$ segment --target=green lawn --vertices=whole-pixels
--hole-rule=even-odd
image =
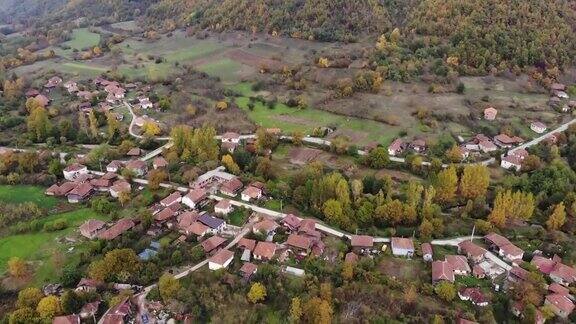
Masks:
[[[86,76],[90,77],[91,76],[96,76],[108,70],[106,68],[98,66],[91,65],[83,63],[77,63],[67,62],[69,63],[64,63],[59,66],[59,69],[64,72]]]
[[[0,188],[0,201],[8,203],[18,203],[31,202],[35,203],[42,208],[51,209],[55,207],[58,203],[58,199],[54,197],[47,196],[44,194],[45,188],[37,186],[17,185],[2,185]]]
[[[60,269],[54,265],[53,255],[57,253],[63,256],[64,262],[68,262],[73,258],[78,257],[78,253],[87,247],[87,242],[82,242],[75,244],[66,244],[58,242],[57,240],[76,231],[78,226],[88,219],[100,219],[105,221],[110,220],[108,216],[98,214],[90,209],[85,208],[69,212],[49,216],[41,220],[42,224],[59,219],[66,219],[68,222],[68,227],[64,230],[53,232],[47,232],[41,231],[33,233],[14,235],[8,236],[0,239],[0,274],[6,270],[7,262],[11,257],[18,257],[24,260],[34,262],[35,268],[34,282],[39,283],[47,282],[51,280],[55,280]],[[67,252],[70,247],[74,247],[73,251]]]
[[[236,73],[242,68],[242,64],[232,60],[228,58],[224,58],[216,61],[199,66],[198,70],[202,71],[212,76],[220,77],[222,81],[232,81],[236,80]]]
[[[207,41],[200,44],[193,45],[189,47],[170,52],[167,52],[164,56],[165,59],[171,62],[180,62],[188,60],[193,60],[201,57],[206,56],[218,50],[223,48],[223,46],[215,42],[209,42]]]
[[[72,39],[62,44],[70,47],[73,49],[82,50],[86,48],[96,46],[100,41],[100,34],[94,33],[89,31],[88,28],[79,28],[73,30]]]

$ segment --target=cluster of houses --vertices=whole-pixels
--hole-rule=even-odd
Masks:
[[[493,121],[495,120],[498,113],[497,109],[493,107],[489,107],[485,109],[484,110],[484,119],[488,121]],[[535,132],[539,134],[543,133],[547,130],[547,126],[543,123],[539,121],[532,121],[530,125],[530,128]]]
[[[44,95],[39,90],[32,88],[26,92],[26,98],[34,98],[44,107],[48,106],[52,100],[46,95],[60,86],[71,95],[79,99],[78,109],[83,112],[87,113],[94,109],[93,104],[93,99],[98,97],[103,92],[106,96],[105,100],[98,103],[98,108],[104,112],[109,112],[113,109],[113,105],[117,104],[126,97],[126,93],[131,90],[138,91],[138,96],[133,100],[137,108],[146,109],[154,107],[154,105],[146,94],[151,90],[151,86],[143,86],[139,83],[130,83],[122,84],[116,81],[108,80],[102,77],[97,77],[92,80],[92,86],[88,85],[81,86],[77,81],[71,80],[64,82],[59,76],[54,76],[49,79],[43,87]],[[113,113],[118,120],[122,120],[124,115],[120,113]],[[92,87],[92,90],[87,89]]]
[[[569,100],[570,98],[567,92],[567,88],[565,84],[559,83],[553,83],[550,87],[550,94],[551,96],[549,100],[549,105],[558,110],[562,112],[569,112],[576,108],[576,101],[572,100]]]
[[[510,242],[507,238],[495,233],[491,233],[482,238],[489,249],[484,248],[469,240],[464,241],[458,244],[458,255],[446,255],[443,260],[433,261],[433,255],[432,246],[428,243],[421,244],[423,259],[428,262],[432,262],[432,283],[435,284],[443,281],[454,282],[456,276],[473,276],[480,279],[487,278],[491,279],[495,290],[499,290],[503,284],[509,287],[513,283],[517,283],[524,280],[528,280],[529,272],[522,267],[524,251]],[[548,293],[545,298],[545,302],[558,317],[565,318],[571,314],[575,307],[568,286],[576,282],[576,268],[563,264],[560,258],[556,256],[550,259],[536,254],[530,262],[543,274],[548,276],[554,282],[548,286]],[[462,288],[458,294],[462,300],[466,300],[477,306],[486,306],[489,302],[485,294],[478,288]],[[490,250],[512,265],[506,269],[495,262],[489,256]],[[513,303],[512,312],[517,316],[521,315],[523,307],[520,303]]]

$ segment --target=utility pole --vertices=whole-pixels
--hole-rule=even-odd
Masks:
[[[471,238],[470,236],[470,241],[473,241],[475,230],[475,226],[474,224],[472,231]]]

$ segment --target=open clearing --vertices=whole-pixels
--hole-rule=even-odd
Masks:
[[[91,47],[97,46],[100,40],[100,35],[89,31],[88,28],[81,28],[73,30],[72,37],[70,41],[63,43],[63,45],[78,50],[82,50]]]
[[[44,282],[50,279],[55,280],[57,273],[61,269],[54,264],[57,258],[53,255],[64,253],[67,255],[67,259],[77,253],[79,249],[75,247],[72,253],[66,252],[72,245],[59,242],[59,239],[76,231],[78,226],[88,219],[92,218],[104,220],[109,220],[107,216],[100,215],[90,209],[81,209],[73,211],[49,216],[40,220],[41,225],[42,224],[59,219],[67,219],[68,227],[64,230],[52,232],[46,232],[42,231],[33,233],[14,235],[0,238],[0,274],[6,270],[8,260],[13,257],[18,257],[26,261],[34,263],[35,272],[34,277],[35,282]]]
[[[53,197],[49,197],[44,194],[45,188],[37,186],[15,185],[4,185],[0,187],[0,202],[11,203],[19,203],[32,202],[38,205],[39,207],[47,209],[52,209],[58,204],[59,200]]]

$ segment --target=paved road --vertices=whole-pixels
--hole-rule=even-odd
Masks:
[[[538,144],[544,140],[551,134],[559,132],[563,132],[567,130],[569,126],[576,123],[576,118],[572,120],[563,124],[555,129],[540,136],[528,142],[514,148],[508,151],[508,155],[512,154],[513,153],[518,150],[527,148]]]
[[[456,246],[460,243],[471,238],[470,236],[463,236],[465,237],[460,237],[449,239],[444,239],[434,240],[430,242],[432,245],[445,246]],[[513,267],[493,253],[489,251],[487,251],[486,257],[496,264],[508,271]],[[477,236],[472,237],[475,239],[481,238]]]
[[[172,147],[174,142],[170,141],[160,147],[152,151],[147,153],[147,154],[140,158],[139,159],[139,160],[144,161],[146,161],[159,155],[163,152],[164,149],[168,149]]]
[[[139,135],[134,132],[133,128],[135,125],[136,118],[138,117],[134,112],[132,107],[127,101],[123,101],[123,103],[128,109],[131,115],[131,119],[129,127],[129,131],[130,135],[136,138],[141,139],[144,137],[140,135]],[[154,139],[161,141],[166,141],[172,139],[169,137],[155,137]]]

